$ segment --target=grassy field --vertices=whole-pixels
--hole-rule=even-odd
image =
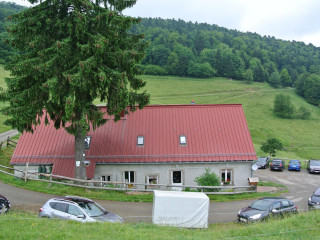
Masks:
[[[1,224],[0,239],[13,240],[24,239],[22,240],[55,239],[75,239],[79,240],[96,239],[106,239],[115,240],[119,239],[132,240],[156,240],[171,239],[178,240],[195,239],[193,240],[218,239],[250,239],[265,240],[269,239],[276,240],[306,240],[304,239],[313,240],[319,239],[320,231],[320,211],[307,212],[288,217],[281,220],[271,220],[263,223],[249,224],[250,225],[236,223],[220,224],[211,224],[208,229],[189,229],[158,226],[144,223],[130,224],[92,223],[82,223],[59,220],[39,219],[36,215],[22,212],[15,212],[1,216]]]
[[[301,159],[320,158],[320,130],[319,126],[320,118],[320,109],[307,103],[304,99],[295,94],[295,90],[291,88],[277,89],[272,88],[266,83],[259,83],[247,84],[243,82],[234,80],[230,80],[223,78],[199,79],[171,77],[142,76],[147,82],[146,90],[151,94],[151,104],[189,104],[193,100],[198,104],[242,104],[255,148],[258,156],[267,155],[260,150],[261,144],[271,137],[275,137],[281,140],[284,145],[284,151],[280,151],[276,156],[291,159]],[[285,119],[279,118],[273,115],[273,104],[275,96],[281,93],[290,96],[293,103],[297,108],[304,106],[312,111],[311,120]]]
[[[300,159],[320,158],[320,130],[319,126],[320,118],[320,109],[307,103],[304,99],[295,94],[295,90],[291,88],[277,89],[272,88],[266,83],[259,83],[247,84],[241,81],[233,80],[222,78],[198,79],[177,77],[157,76],[141,76],[147,83],[146,89],[151,95],[151,104],[189,104],[193,100],[198,104],[242,104],[255,148],[258,156],[262,156],[267,155],[260,150],[261,144],[268,138],[275,137],[281,140],[284,145],[284,150],[279,152],[276,156],[291,159]],[[275,95],[282,93],[290,96],[293,103],[297,108],[304,106],[312,111],[312,116],[310,120],[288,119],[281,119],[272,114]],[[8,73],[0,66],[0,86],[5,86],[4,77],[8,77]],[[0,123],[0,133],[10,129]],[[3,122],[4,117],[0,115],[0,122]]]

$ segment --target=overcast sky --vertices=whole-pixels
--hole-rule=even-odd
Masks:
[[[244,32],[255,32],[261,35],[269,35],[280,39],[302,41],[307,44],[311,43],[316,46],[320,47],[320,0],[138,0],[136,5],[132,8],[124,11],[124,14],[137,17],[159,17],[165,19],[181,19],[188,21],[213,24],[230,29],[235,29]],[[27,5],[29,1],[23,0],[10,0],[20,5]]]

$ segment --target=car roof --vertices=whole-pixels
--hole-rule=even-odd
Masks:
[[[94,202],[90,199],[80,197],[76,196],[67,196],[63,197],[58,197],[50,199],[51,200],[58,201],[62,201],[76,203],[80,202],[87,203],[92,203]]]
[[[76,196],[65,196],[64,198],[67,200],[78,202],[94,202],[90,199]]]
[[[283,200],[289,200],[289,199],[281,197],[265,197],[258,199],[261,200],[274,201]]]
[[[0,198],[2,198],[6,200],[9,200],[7,198],[2,195],[0,195]]]

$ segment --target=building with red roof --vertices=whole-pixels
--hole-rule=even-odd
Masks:
[[[251,166],[256,159],[256,155],[243,110],[242,105],[236,104],[214,105],[193,105],[159,105],[149,106],[125,116],[117,122],[110,120],[104,125],[87,134],[91,137],[90,148],[86,152],[86,160],[91,162],[87,169],[88,179],[119,182],[142,183],[151,183],[175,185],[195,185],[194,179],[204,173],[207,167],[218,175],[222,183],[234,185],[248,185],[248,178],[252,176]],[[46,127],[43,120],[41,125],[37,126],[33,134],[29,133],[22,133],[10,163],[17,169],[25,169],[27,161],[30,169],[37,171],[39,166],[45,166],[51,169],[53,174],[70,177],[75,177],[75,169],[74,136],[70,135],[63,128],[56,130],[51,122]]]

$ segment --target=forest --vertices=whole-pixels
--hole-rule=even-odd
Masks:
[[[4,40],[7,36],[6,27],[9,22],[7,19],[8,17],[25,9],[25,7],[21,6],[18,5],[14,3],[4,2],[0,2],[0,64],[4,64],[9,61],[10,57],[11,57],[16,54],[17,54],[17,51],[12,48],[5,43]]]
[[[267,82],[274,87],[295,87],[298,94],[305,98],[308,102],[316,106],[320,106],[320,48],[302,42],[277,39],[273,36],[262,36],[256,33],[233,30],[206,23],[188,22],[178,19],[143,18],[141,23],[131,29],[131,33],[141,33],[145,35],[144,41],[149,43],[142,65],[145,74],[152,75],[167,75],[187,77],[206,78],[217,76],[252,82]],[[11,24],[7,17],[22,10],[25,8],[12,3],[0,2],[0,64],[5,64],[17,51],[4,44],[7,34],[5,28],[6,24]]]

